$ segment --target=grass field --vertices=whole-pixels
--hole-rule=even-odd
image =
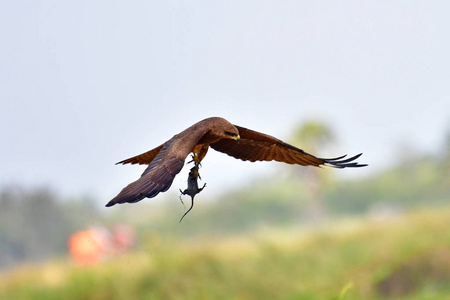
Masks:
[[[135,252],[108,259],[97,265],[84,267],[67,260],[56,261],[43,265],[22,267],[2,274],[0,284],[0,299],[197,299],[387,299],[450,299],[450,209],[443,209],[438,211],[424,211],[407,214],[384,222],[378,222],[365,219],[341,221],[317,230],[293,229],[262,229],[253,235],[237,236],[218,236],[214,235],[193,240],[162,236],[155,233],[145,236],[145,246]]]

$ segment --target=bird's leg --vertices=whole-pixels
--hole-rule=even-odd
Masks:
[[[195,176],[201,180],[201,177],[199,173],[199,169],[201,165],[200,163],[195,163],[195,166],[190,170],[194,173],[194,177]]]
[[[188,164],[192,162],[194,162],[194,168],[191,169],[191,172],[195,167],[195,171],[198,178],[201,179],[201,177],[198,171],[201,166],[200,160],[197,153],[196,152],[192,152],[192,160],[188,162]]]
[[[201,166],[200,160],[197,153],[196,152],[192,152],[192,160],[187,163],[189,163],[194,162],[195,166]]]
[[[200,187],[199,189],[197,180],[199,177],[198,169],[198,165],[197,164],[190,170],[187,182],[188,183],[188,187],[184,191],[180,191],[182,195],[187,195],[191,196],[191,206],[188,211],[184,214],[180,220],[180,222],[181,222],[185,215],[193,208],[195,195],[199,193],[203,190],[206,185],[206,182],[201,189]],[[181,194],[180,196],[180,201],[181,199]]]

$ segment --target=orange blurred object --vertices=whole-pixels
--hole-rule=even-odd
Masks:
[[[70,252],[71,254],[78,263],[85,265],[95,264],[104,258],[108,249],[108,240],[104,233],[98,230],[90,229],[91,230],[82,231],[74,233],[69,239],[68,243]]]

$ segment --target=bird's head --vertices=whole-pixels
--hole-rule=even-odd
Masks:
[[[212,134],[221,138],[232,139],[238,141],[240,140],[239,132],[237,128],[232,124],[226,120],[222,118],[215,118],[214,126],[213,127],[211,131]]]

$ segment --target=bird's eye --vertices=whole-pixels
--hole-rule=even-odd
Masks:
[[[235,137],[238,136],[234,133],[229,132],[225,131],[224,133],[226,133],[224,134],[232,137]]]

